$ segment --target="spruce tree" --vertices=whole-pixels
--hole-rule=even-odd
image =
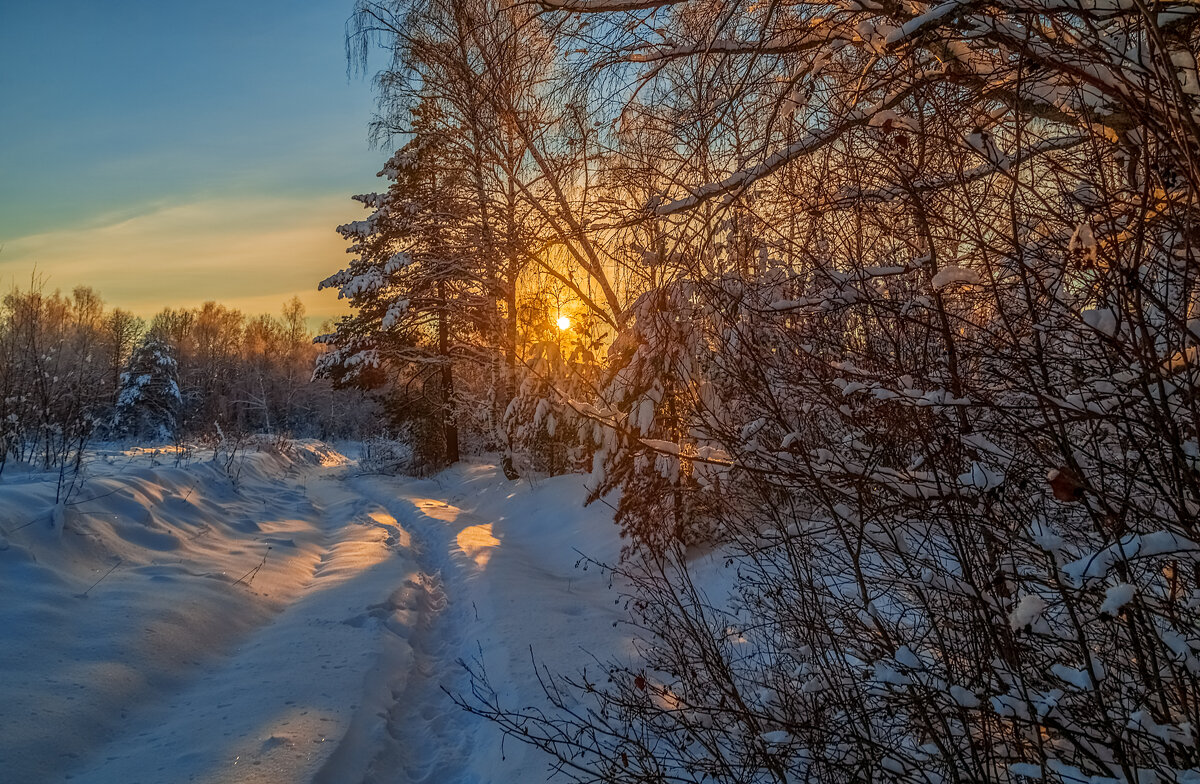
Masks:
[[[320,361],[318,372],[345,384],[369,388],[390,387],[385,404],[396,424],[408,432],[418,462],[429,468],[458,461],[459,453],[455,363],[474,354],[472,336],[487,318],[477,230],[471,220],[469,185],[455,149],[442,127],[442,115],[434,101],[425,98],[413,111],[412,138],[392,157],[380,175],[393,181],[386,193],[354,197],[374,212],[366,219],[337,227],[350,244],[348,252],[358,254],[349,266],[322,282],[320,288],[336,288],[357,312],[340,320],[335,332],[318,339],[333,347]],[[432,418],[437,425],[430,429],[425,421]]]
[[[121,374],[115,414],[115,431],[123,436],[162,441],[170,439],[177,429],[179,410],[182,402],[178,381],[178,367],[169,345],[152,333],[133,352],[127,369]]]

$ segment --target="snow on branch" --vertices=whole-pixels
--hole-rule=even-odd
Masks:
[[[538,4],[546,11],[566,11],[576,13],[628,12],[652,10],[688,2],[690,0],[538,0]]]

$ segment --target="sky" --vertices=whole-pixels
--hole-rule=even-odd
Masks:
[[[382,187],[376,176],[388,154],[366,143],[374,102],[370,80],[347,73],[343,32],[354,0],[203,0],[57,0],[54,4],[0,0],[0,291],[40,276],[48,289],[92,285],[108,303],[148,316],[165,307],[195,306],[212,299],[251,313],[278,313],[284,301],[299,295],[313,321],[345,312],[335,293],[316,291],[317,282],[346,264],[345,244],[333,227],[365,214],[349,196]]]

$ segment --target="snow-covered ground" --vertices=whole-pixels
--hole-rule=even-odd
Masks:
[[[622,646],[608,576],[576,568],[580,553],[614,561],[620,544],[606,507],[581,508],[582,477],[510,483],[491,465],[465,464],[427,480],[362,475],[352,461],[322,444],[299,443],[289,455],[249,451],[230,466],[203,453],[184,461],[145,450],[100,450],[88,466],[88,481],[63,505],[55,505],[55,476],[7,471],[0,481],[0,771],[13,782],[313,782],[333,784],[364,782],[534,782],[546,779],[547,759],[454,706],[443,690],[466,691],[460,659],[480,658],[508,704],[535,704],[540,696],[530,653],[552,668],[571,671]]]

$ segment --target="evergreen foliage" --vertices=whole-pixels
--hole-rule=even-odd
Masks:
[[[167,344],[151,334],[134,350],[126,370],[121,374],[115,409],[115,430],[122,436],[157,442],[170,441],[177,431],[178,416],[182,401],[178,380],[178,366]]]

